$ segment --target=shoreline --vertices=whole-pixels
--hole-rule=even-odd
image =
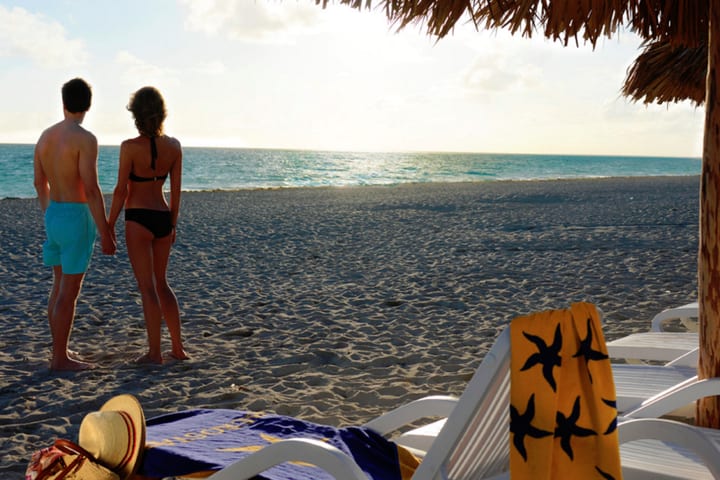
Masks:
[[[432,181],[424,182],[410,182],[379,184],[327,185],[308,186],[304,185],[290,186],[269,186],[204,189],[194,189],[182,190],[182,194],[237,193],[259,191],[304,190],[325,189],[370,188],[391,188],[407,186],[412,187],[419,187],[437,184],[444,185],[466,185],[494,183],[505,184],[518,184],[529,183],[590,181],[605,180],[611,181],[615,180],[622,181],[643,179],[647,180],[651,179],[658,180],[677,178],[686,179],[690,178],[697,179],[699,185],[699,176],[692,174],[686,175],[658,175],[636,176],[612,176],[578,177],[538,178],[463,181],[447,182]],[[36,196],[19,197],[15,196],[0,197],[0,201],[27,200],[37,200]],[[111,197],[112,192],[103,192],[106,198]]]
[[[71,347],[102,367],[93,371],[52,374],[47,367],[50,340],[44,308],[51,281],[50,269],[42,266],[39,253],[44,234],[40,212],[35,199],[0,200],[0,320],[6,331],[0,342],[0,447],[7,459],[0,472],[21,476],[32,452],[50,444],[55,437],[75,439],[83,416],[117,393],[133,393],[142,402],[147,418],[188,408],[232,408],[269,411],[338,426],[359,423],[425,394],[459,394],[499,332],[515,316],[549,308],[562,308],[576,301],[592,301],[603,311],[606,340],[649,329],[651,316],[665,308],[694,301],[696,295],[699,176],[402,184],[389,186],[299,187],[185,193],[168,275],[180,303],[185,341],[191,360],[157,367],[129,363],[146,347],[140,302],[125,251],[123,225],[118,225],[118,255],[103,257],[97,247],[79,299]],[[164,351],[169,348],[168,335],[163,331]]]

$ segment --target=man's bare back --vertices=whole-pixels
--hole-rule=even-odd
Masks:
[[[53,201],[64,202],[86,202],[87,198],[82,182],[81,173],[81,163],[91,162],[91,170],[97,154],[97,142],[94,136],[73,120],[68,119],[60,122],[46,130],[41,137],[37,145],[37,151],[42,168],[47,175],[48,182],[52,185],[51,197]]]
[[[50,187],[50,199],[57,202],[87,202],[87,197],[83,183],[83,174],[92,176],[87,180],[93,182],[92,172],[95,168],[93,163],[97,157],[97,142],[94,135],[86,130],[73,119],[66,119],[48,128],[41,136],[36,147],[36,160]]]

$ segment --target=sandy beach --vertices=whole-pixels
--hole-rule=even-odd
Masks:
[[[171,258],[170,279],[180,302],[186,346],[192,360],[159,366],[138,366],[131,361],[145,350],[146,340],[140,302],[125,249],[121,225],[118,255],[106,258],[97,247],[80,298],[70,347],[101,366],[93,371],[55,374],[48,369],[50,338],[46,317],[46,303],[52,272],[42,265],[40,250],[44,235],[41,214],[36,199],[0,200],[0,430],[0,478],[21,478],[31,454],[59,437],[75,440],[82,417],[116,394],[132,393],[142,402],[147,417],[189,408],[229,408],[270,411],[334,425],[358,424],[396,406],[426,394],[459,394],[500,330],[515,316],[587,300],[603,310],[606,339],[649,329],[651,317],[660,310],[696,300],[699,178],[693,177],[538,181],[239,191],[184,194],[176,245]],[[169,350],[169,338],[164,330],[164,348]]]

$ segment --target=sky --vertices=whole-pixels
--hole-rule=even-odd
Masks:
[[[664,156],[701,157],[704,110],[687,102],[665,105],[643,105],[622,97],[621,89],[627,70],[640,51],[640,40],[630,32],[599,40],[597,46],[554,43],[537,34],[530,39],[502,31],[479,30],[463,20],[450,35],[440,40],[428,35],[421,24],[398,31],[378,8],[357,10],[332,2],[325,10],[308,0],[50,0],[0,1],[0,84],[2,91],[0,114],[0,143],[34,143],[43,129],[62,119],[61,85],[72,77],[84,77],[93,87],[93,104],[83,124],[106,146],[137,135],[127,105],[131,94],[142,86],[153,85],[163,93],[169,111],[164,130],[187,146],[202,146],[359,151],[411,151]]]

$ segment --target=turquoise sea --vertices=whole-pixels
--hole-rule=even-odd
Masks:
[[[185,147],[184,152],[183,190],[191,191],[365,185],[389,185],[405,183],[444,182],[475,182],[505,180],[521,181],[526,180],[639,176],[676,176],[699,175],[701,171],[701,158],[615,156],[549,155],[480,153],[381,153]],[[33,184],[33,144],[0,144],[0,198],[35,198]],[[99,179],[103,192],[110,193],[115,186],[119,146],[101,146],[98,163]]]

